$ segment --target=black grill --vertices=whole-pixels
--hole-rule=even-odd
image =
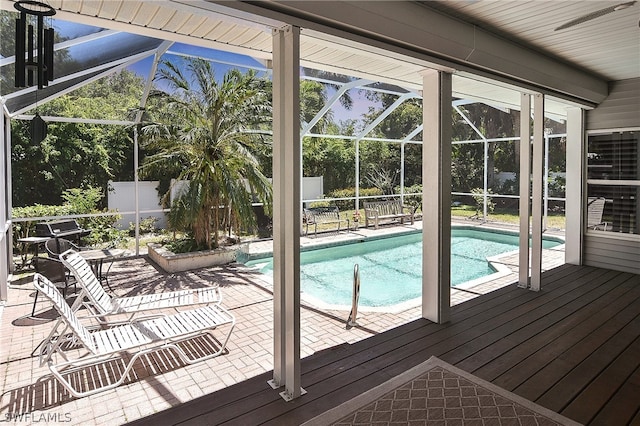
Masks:
[[[92,230],[81,229],[76,220],[61,220],[59,221],[45,222],[36,224],[36,236],[43,237],[75,239],[79,242],[80,238],[90,234]]]

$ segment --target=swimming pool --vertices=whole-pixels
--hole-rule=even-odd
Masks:
[[[328,305],[344,307],[351,305],[354,263],[359,265],[361,281],[360,307],[379,307],[399,304],[420,297],[422,285],[422,232],[301,252],[301,290],[304,296],[324,306]],[[451,278],[452,286],[457,286],[495,273],[487,258],[518,249],[518,234],[463,228],[452,228],[451,255]],[[250,260],[246,265],[258,267],[261,272],[272,276],[273,258]],[[548,248],[561,244],[561,240],[544,239],[543,248]]]

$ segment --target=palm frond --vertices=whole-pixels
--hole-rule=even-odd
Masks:
[[[145,158],[144,167],[156,170],[164,169],[180,180],[189,181],[188,189],[173,201],[170,219],[172,226],[181,226],[191,230],[199,245],[215,245],[222,215],[226,217],[226,225],[230,227],[230,216],[234,217],[240,227],[247,228],[256,225],[252,205],[254,197],[271,207],[271,183],[261,172],[257,155],[268,149],[266,137],[247,130],[257,130],[271,122],[270,94],[266,91],[270,86],[258,78],[255,72],[242,73],[232,69],[224,75],[221,81],[217,80],[210,62],[200,59],[188,59],[184,70],[172,62],[163,62],[155,78],[165,82],[172,92],[153,93],[162,108],[152,112],[156,122],[144,127],[142,133],[146,146],[156,151]]]

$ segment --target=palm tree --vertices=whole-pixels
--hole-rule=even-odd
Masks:
[[[252,205],[255,197],[270,209],[272,196],[271,185],[260,169],[256,155],[270,147],[261,129],[271,121],[271,112],[268,81],[258,78],[255,72],[242,73],[235,69],[229,70],[221,81],[217,81],[211,63],[201,59],[188,59],[183,68],[165,60],[159,69],[155,80],[167,84],[168,90],[155,92],[151,104],[159,107],[148,112],[157,121],[142,128],[143,140],[154,153],[145,159],[143,170],[169,172],[180,181],[188,181],[186,188],[172,204],[169,222],[173,229],[191,229],[197,246],[210,249],[217,247],[219,232],[223,223],[230,227],[233,222],[239,227],[250,228],[255,226],[256,220]],[[170,196],[171,188],[164,196],[165,200]]]

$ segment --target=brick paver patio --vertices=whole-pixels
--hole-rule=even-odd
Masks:
[[[40,422],[72,424],[119,424],[136,419],[215,391],[273,369],[273,329],[272,295],[269,284],[256,272],[249,271],[240,263],[168,275],[159,270],[143,256],[115,262],[110,272],[109,281],[117,296],[123,296],[184,288],[195,288],[216,283],[221,286],[224,306],[236,316],[237,324],[224,355],[193,365],[184,365],[168,353],[153,357],[136,367],[134,377],[118,388],[85,398],[73,398],[50,376],[47,366],[39,367],[37,352],[39,345],[53,327],[55,315],[50,305],[43,297],[39,298],[35,317],[30,317],[35,292],[29,278],[13,281],[9,288],[9,299],[0,310],[0,374],[1,380],[0,421],[35,423]],[[303,303],[301,315],[302,357],[338,344],[355,342],[420,317],[420,307],[415,307],[394,313],[359,311],[357,327],[346,329],[345,324],[349,312],[318,309]],[[515,272],[493,281],[463,290],[452,290],[452,304],[457,304],[517,280],[517,255],[509,255],[499,261]],[[545,270],[564,262],[563,246],[544,252]]]

